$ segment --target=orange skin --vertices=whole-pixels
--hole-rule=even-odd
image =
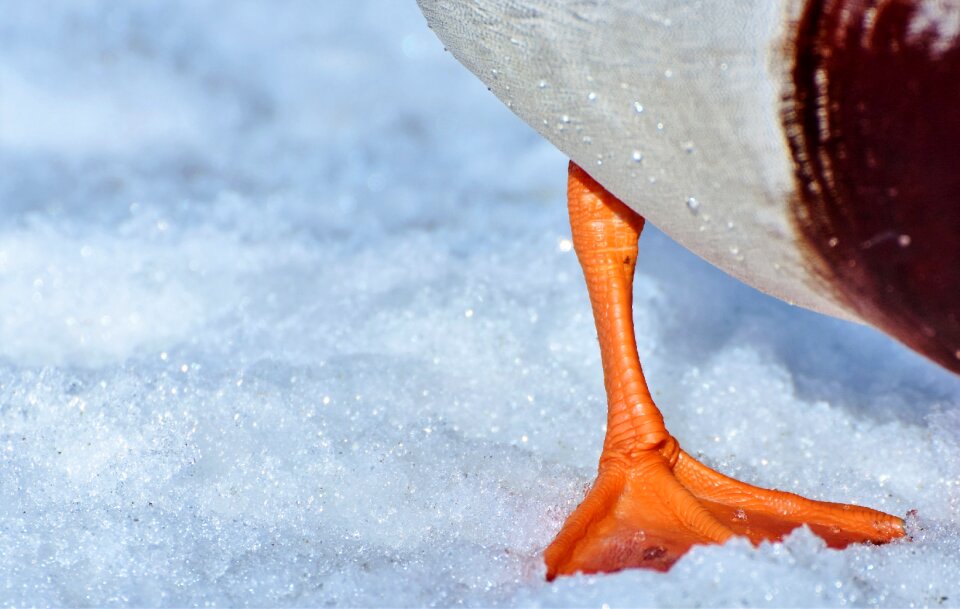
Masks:
[[[608,403],[607,431],[595,483],[579,507],[569,517],[545,553],[548,581],[559,575],[617,571],[631,566],[666,571],[695,544],[722,543],[734,536],[745,536],[755,544],[765,540],[778,540],[805,523],[831,547],[842,548],[857,542],[884,543],[904,536],[904,522],[899,518],[865,507],[810,500],[791,493],[760,488],[729,478],[703,465],[684,452],[665,427],[661,413],[652,400],[638,359],[632,317],[632,288],[639,238],[645,221],[571,162],[569,167],[568,200],[574,246],[585,275],[598,334]]]

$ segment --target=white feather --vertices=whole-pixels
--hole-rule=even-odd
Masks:
[[[683,245],[743,281],[791,303],[845,318],[853,315],[837,303],[803,254],[790,218],[789,199],[795,191],[792,163],[781,124],[782,98],[788,62],[783,49],[799,9],[796,2],[785,0],[680,1],[676,0],[608,1],[556,0],[418,0],[430,24],[453,54],[491,88],[510,108],[621,199]]]

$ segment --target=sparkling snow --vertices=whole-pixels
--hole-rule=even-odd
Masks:
[[[540,553],[591,481],[603,433],[604,395],[588,302],[565,222],[565,161],[443,52],[411,0],[240,2],[217,0],[21,2],[0,0],[0,481],[0,603],[4,606],[646,606],[960,606],[960,381],[871,330],[788,307],[743,287],[649,228],[642,241],[635,307],[641,355],[670,428],[688,450],[729,474],[821,498],[862,503],[911,516],[912,541],[833,552],[805,530],[756,550],[744,542],[695,549],[667,575],[638,571],[544,582]]]

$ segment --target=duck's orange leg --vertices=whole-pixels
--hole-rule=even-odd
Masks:
[[[639,236],[645,220],[610,194],[572,162],[569,171],[568,200],[574,245],[584,271],[597,328],[608,400],[608,425],[596,482],[580,506],[572,513],[545,553],[548,579],[577,572],[607,572],[635,566],[665,571],[694,544],[719,543],[739,534],[755,542],[779,539],[804,523],[835,548],[858,542],[884,543],[903,535],[903,520],[868,508],[809,500],[794,494],[755,487],[721,475],[684,453],[666,429],[660,412],[653,402],[638,359],[632,319],[632,286]]]

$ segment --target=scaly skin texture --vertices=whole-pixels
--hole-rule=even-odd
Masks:
[[[600,345],[608,405],[608,426],[596,481],[580,506],[570,516],[545,553],[548,579],[578,572],[608,572],[636,566],[665,571],[695,544],[721,543],[738,534],[756,542],[779,539],[804,523],[833,547],[840,548],[856,542],[885,543],[904,535],[902,519],[864,507],[808,500],[795,494],[755,487],[717,473],[685,453],[666,429],[660,411],[653,402],[639,362],[632,319],[632,284],[643,218],[624,205],[572,162],[569,169],[568,202],[574,245],[587,282]]]

